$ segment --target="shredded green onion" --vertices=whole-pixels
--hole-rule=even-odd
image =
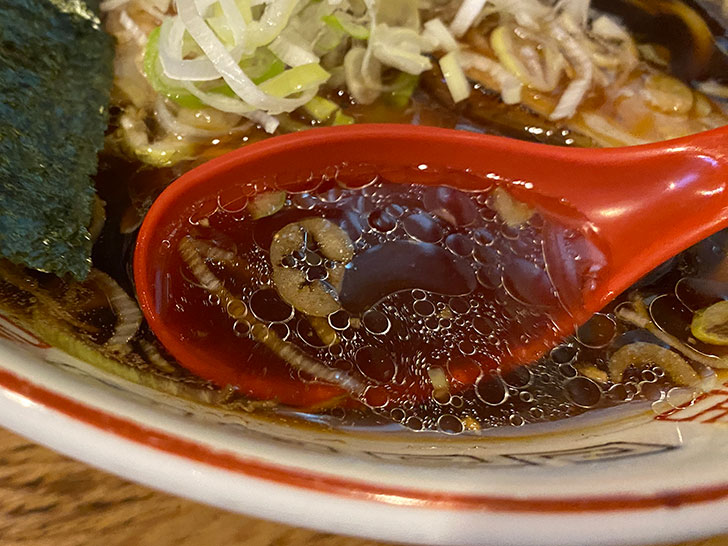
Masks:
[[[180,106],[192,109],[198,109],[207,106],[204,102],[181,86],[177,85],[163,74],[159,60],[158,46],[160,35],[160,27],[153,29],[149,36],[144,56],[144,71],[150,84],[155,91],[165,96]],[[285,64],[268,49],[264,47],[257,49],[255,54],[242,60],[240,66],[256,85],[266,81],[284,72]],[[209,89],[209,93],[215,93],[229,97],[235,97],[234,93],[227,84],[223,83]]]
[[[354,118],[350,116],[346,115],[340,110],[336,113],[333,124],[334,126],[355,124]]]
[[[339,110],[339,106],[334,102],[324,98],[316,96],[303,107],[306,112],[315,120],[321,122],[327,121],[333,114]]]
[[[265,93],[273,97],[285,97],[317,87],[326,82],[331,75],[317,63],[311,63],[291,68],[261,83],[259,87]]]
[[[419,83],[420,76],[408,74],[403,72],[403,73],[398,74],[393,84],[393,89],[387,98],[389,103],[398,108],[405,108],[409,103],[413,94]]]
[[[460,64],[457,54],[458,53],[454,51],[447,54],[441,58],[439,63],[448,88],[454,102],[456,103],[466,99],[470,96],[471,87]]]
[[[418,0],[176,0],[176,13],[165,16],[160,29],[154,30],[148,38],[144,60],[146,74],[153,88],[161,95],[186,108],[210,107],[249,118],[272,132],[278,125],[280,116],[301,108],[316,121],[330,122],[336,113],[339,123],[353,123],[354,119],[341,113],[338,106],[316,96],[320,87],[327,82],[333,88],[346,87],[351,96],[365,105],[381,96],[400,109],[409,103],[421,73],[431,67],[430,53],[437,48],[455,50],[454,39],[439,19],[429,21],[423,31]]]
[[[175,86],[173,82],[165,77],[160,66],[158,49],[161,27],[157,27],[149,34],[144,56],[143,63],[144,71],[149,82],[154,90],[183,107],[194,109],[201,108],[205,106],[202,101],[180,86]]]
[[[340,13],[323,16],[322,19],[330,28],[344,33],[358,40],[365,40],[369,39],[370,33],[369,29],[362,25],[355,23],[351,17],[346,14]]]
[[[255,55],[246,58],[241,61],[240,66],[255,84],[259,84],[272,78],[284,72],[285,68],[285,64],[274,54],[268,48],[262,47],[257,49]]]

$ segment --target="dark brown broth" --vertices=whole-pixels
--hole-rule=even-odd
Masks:
[[[495,196],[490,190],[470,194],[447,187],[378,183],[357,190],[330,185],[315,192],[291,195],[280,212],[258,220],[220,210],[189,229],[190,240],[203,244],[198,253],[231,295],[242,303],[250,314],[230,313],[231,300],[202,287],[197,273],[177,256],[158,265],[165,272],[155,292],[166,295],[157,308],[163,322],[184,337],[186,344],[204,355],[205,363],[184,362],[220,385],[231,384],[250,397],[275,397],[285,404],[302,407],[324,404],[347,391],[327,388],[300,367],[276,357],[253,329],[258,328],[311,359],[350,378],[362,385],[351,397],[374,410],[391,412],[407,403],[449,405],[451,396],[477,383],[476,396],[494,377],[541,354],[564,334],[555,327],[571,320],[564,307],[580,308],[582,292],[588,293],[607,261],[579,230],[566,227],[536,212],[519,226],[506,224],[496,211]],[[334,231],[352,245],[353,257],[337,265],[327,253],[325,235]],[[333,309],[320,314],[313,300],[331,303]],[[290,244],[292,237],[301,237],[279,258],[277,248]],[[556,244],[563,255],[555,256],[548,249]],[[221,249],[235,258],[217,259]],[[444,378],[436,389],[433,372]],[[579,264],[578,269],[560,267],[560,263]],[[312,221],[320,223],[320,230],[306,226]],[[285,283],[297,283],[293,289],[285,290]],[[340,306],[328,293],[335,290]]]
[[[322,411],[341,426],[394,421],[414,430],[437,430],[448,433],[553,420],[639,398],[657,401],[673,386],[657,364],[629,370],[621,382],[601,380],[583,370],[586,365],[606,375],[609,357],[623,343],[658,340],[618,322],[610,309],[596,315],[571,338],[543,358],[527,367],[512,367],[507,346],[516,346],[552,327],[549,318],[562,311],[557,290],[545,272],[543,236],[553,237],[553,223],[537,213],[519,228],[508,227],[493,209],[491,192],[466,194],[442,187],[404,186],[378,183],[360,191],[329,187],[317,192],[290,195],[283,209],[269,217],[253,221],[243,213],[218,212],[190,230],[192,238],[234,253],[241,259],[231,267],[208,259],[209,267],[231,293],[238,295],[257,320],[231,319],[220,300],[201,287],[192,270],[179,258],[162,268],[174,272],[165,291],[173,296],[160,307],[165,323],[185,333],[186,342],[205,352],[212,370],[207,376],[221,385],[232,384],[249,397],[274,397],[302,411]],[[340,292],[343,309],[323,320],[338,339],[328,343],[305,314],[296,311],[276,293],[269,250],[277,232],[310,217],[324,217],[344,229],[354,243],[356,254],[348,265]],[[311,358],[360,382],[364,389],[352,395],[287,364],[249,333],[255,326],[263,326]],[[320,254],[315,244],[290,254],[289,268],[302,267],[309,272],[319,267]],[[664,267],[652,276],[666,276],[668,283],[646,282],[645,295],[668,289],[671,276],[688,272]],[[431,371],[441,370],[447,388],[437,389]]]
[[[251,344],[231,356],[233,360],[243,354],[256,354],[256,369],[294,384],[293,392],[315,393],[308,405],[297,404],[294,414],[304,418],[312,412],[317,412],[316,422],[323,420],[334,426],[355,426],[398,423],[413,430],[439,430],[449,433],[508,425],[513,426],[556,420],[579,414],[593,408],[603,408],[634,400],[654,400],[665,396],[673,385],[658,366],[629,370],[622,382],[599,381],[585,373],[584,366],[590,365],[604,374],[611,354],[620,346],[633,341],[660,342],[647,333],[615,320],[612,306],[580,332],[540,360],[526,367],[497,370],[497,366],[487,366],[479,381],[471,385],[483,370],[481,365],[471,366],[467,358],[461,370],[467,381],[451,380],[448,396],[432,397],[430,377],[423,366],[412,376],[391,374],[385,366],[376,366],[374,379],[385,385],[394,377],[399,380],[388,393],[389,401],[370,399],[370,408],[356,397],[341,398],[342,391],[324,382],[312,381],[310,376],[294,372],[278,358]],[[705,277],[726,254],[726,234],[718,234],[653,272],[638,287],[649,303],[656,295],[673,293],[678,280]],[[247,247],[259,261],[260,269],[255,271],[261,281],[266,281],[265,248],[269,246],[274,232],[292,221],[314,214],[317,205],[306,204],[310,196],[294,195],[289,198],[299,204],[261,221],[258,229],[242,229],[235,237],[225,236],[218,241],[221,246]],[[118,235],[118,223],[124,209],[111,207],[109,220],[102,238],[96,246],[94,258],[96,265],[110,272],[125,286],[131,287],[130,266],[134,237]],[[402,225],[403,212],[386,206],[372,207],[372,224],[382,226],[383,232],[373,229],[364,210],[344,222],[348,210],[339,206],[340,196],[331,196],[328,203],[318,200],[331,218],[345,224],[358,222],[359,228],[349,228],[355,240],[357,231],[366,228],[372,237],[386,240],[391,219],[380,213],[385,211]],[[454,305],[458,295],[426,294],[426,298],[418,300],[411,291],[397,293],[392,299],[395,308],[413,308],[414,302],[429,300],[436,307]],[[363,351],[347,364],[333,360],[342,372],[359,374],[379,358],[376,351]],[[202,315],[206,319],[193,326],[199,331],[216,331],[225,315],[202,294],[206,302]],[[472,233],[473,263],[477,262],[476,256],[487,257],[488,243],[489,237]],[[140,171],[144,181],[163,186],[171,174],[164,171]],[[401,390],[408,381],[430,389],[426,394],[408,395]],[[680,330],[680,338],[690,343],[689,325],[682,321],[670,331]],[[217,387],[239,399],[246,389],[231,389],[224,380]],[[435,348],[427,344],[425,353],[443,352],[443,336],[435,337]],[[479,212],[488,210],[486,195],[473,197]],[[301,335],[315,340],[315,332],[305,330],[306,322],[299,317],[292,324],[302,324]],[[267,394],[258,390],[257,397],[281,398],[281,391],[272,388]],[[457,233],[458,227],[435,215],[437,223]],[[126,175],[136,167],[118,169],[119,163],[114,162],[111,172]],[[654,321],[662,325],[668,317],[656,307]],[[434,365],[445,369],[452,377],[446,358],[439,358]],[[195,377],[178,370],[174,375],[187,382]],[[140,338],[154,341],[153,337],[144,327]],[[232,284],[242,289],[247,282],[243,277]],[[318,346],[311,352],[316,356],[329,350]],[[444,231],[437,243],[447,248]],[[107,184],[113,180],[109,172],[102,173]],[[275,300],[275,290],[270,290],[268,303]],[[199,227],[196,236],[205,237],[205,229]],[[524,228],[542,227],[543,222],[536,218],[534,226]],[[705,302],[705,290],[697,290]],[[234,221],[236,229],[246,223]],[[390,232],[405,229],[400,224]],[[230,231],[221,224],[220,232]],[[290,416],[290,409],[279,408]],[[626,294],[614,304],[627,299]],[[410,201],[408,207],[417,206]]]

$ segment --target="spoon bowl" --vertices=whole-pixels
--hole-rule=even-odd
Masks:
[[[560,148],[453,130],[403,125],[358,125],[320,129],[273,138],[235,151],[197,167],[173,183],[154,203],[140,230],[134,260],[134,273],[139,302],[152,330],[184,367],[221,385],[243,385],[251,397],[276,397],[285,403],[305,406],[341,393],[340,387],[318,382],[304,387],[284,376],[252,377],[234,363],[215,361],[204,350],[191,348],[184,333],[165,323],[161,301],[170,297],[167,255],[178,250],[176,244],[190,224],[220,209],[240,210],[251,196],[270,187],[291,192],[314,189],[323,177],[345,179],[348,186],[364,185],[377,176],[394,183],[446,186],[469,192],[501,187],[515,198],[578,235],[576,240],[547,233],[543,241],[550,277],[560,297],[560,309],[549,314],[554,327],[510,349],[497,365],[522,365],[541,355],[653,268],[728,224],[728,127],[658,144],[616,149],[582,149]],[[478,378],[461,372],[457,380],[466,385]]]

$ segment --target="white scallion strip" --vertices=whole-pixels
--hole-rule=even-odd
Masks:
[[[294,99],[288,98],[275,98],[268,95],[255,85],[239,66],[231,54],[215,35],[198,12],[193,0],[177,0],[177,5],[180,18],[189,33],[211,62],[228,85],[244,102],[273,115],[284,112],[289,112],[306,103],[314,95]]]
[[[253,50],[258,47],[270,44],[283,30],[286,26],[294,10],[297,6],[299,0],[270,0],[267,4],[265,11],[260,20],[252,22],[249,26],[249,31],[246,37],[250,49]]]
[[[89,275],[89,279],[100,287],[106,296],[117,318],[117,323],[113,336],[105,343],[110,346],[121,345],[126,344],[136,333],[142,321],[142,314],[136,302],[110,277],[106,274],[94,268]]]
[[[567,14],[573,21],[583,28],[586,26],[591,0],[558,0],[555,7],[557,11]]]
[[[521,81],[509,72],[498,63],[487,57],[470,52],[461,52],[460,56],[462,64],[465,69],[474,69],[485,73],[489,75],[496,81],[500,88],[502,100],[506,104],[516,104],[521,101],[522,85]]]
[[[710,96],[723,99],[728,99],[728,86],[721,84],[714,80],[708,80],[703,82],[699,82],[697,85],[698,89],[703,93]]]
[[[322,19],[325,23],[333,28],[338,29],[348,34],[354,38],[360,40],[367,40],[370,35],[368,27],[356,23],[351,15],[347,13],[335,12],[337,13],[322,17]]]
[[[218,93],[208,93],[201,90],[191,82],[182,82],[183,87],[205,104],[224,112],[239,114],[255,122],[263,127],[266,132],[271,134],[275,132],[279,125],[279,121],[275,117],[260,110],[255,110],[247,104],[236,98],[224,96]]]
[[[573,116],[578,108],[591,85],[591,73],[589,77],[579,78],[571,82],[561,96],[557,105],[548,118],[554,120],[567,119]]]
[[[609,139],[613,144],[611,145],[631,146],[645,144],[649,141],[634,136],[625,131],[614,124],[607,119],[600,115],[586,112],[582,112],[581,117],[587,127],[599,137]]]
[[[537,83],[539,85],[531,84],[531,86],[539,90],[549,92],[553,90],[555,86],[549,88],[546,84],[544,70],[536,47],[529,45],[523,45],[518,52],[519,56],[523,63],[523,65],[530,76],[532,81]]]
[[[492,31],[490,37],[490,44],[501,65],[507,70],[522,81],[526,85],[540,91],[549,92],[553,90],[556,83],[551,86],[547,85],[539,54],[534,47],[529,44],[522,45],[519,52],[513,38],[514,30],[508,26],[502,25]],[[514,32],[522,34],[531,34],[527,30],[517,26]],[[540,40],[535,40],[538,44]]]
[[[541,0],[489,0],[494,6],[494,11],[500,14],[508,14],[515,18],[518,24],[527,28],[534,30],[540,30],[540,22],[553,14],[553,8],[542,3]]]
[[[463,0],[463,1],[454,18],[450,25],[450,29],[455,37],[462,37],[477,19],[488,0]]]
[[[591,25],[591,30],[594,35],[600,38],[609,40],[626,41],[630,40],[630,37],[627,31],[615,21],[604,14],[593,21]]]
[[[372,54],[382,63],[413,75],[418,75],[432,67],[431,62],[426,56],[422,55],[422,51],[434,46],[412,29],[397,27],[393,28],[381,23],[375,27],[370,37],[369,43]]]
[[[268,48],[282,61],[289,66],[294,67],[319,62],[319,57],[309,50],[287,39],[285,36],[281,35],[268,45]]]
[[[143,47],[147,41],[147,35],[129,15],[125,9],[122,9],[119,15],[119,22],[139,45]]]
[[[436,43],[436,48],[440,48],[449,52],[457,50],[459,47],[456,40],[451,32],[439,18],[428,20],[424,25],[424,29],[423,36],[429,37],[431,39]]]
[[[236,0],[218,0],[224,14],[227,19],[229,27],[234,37],[235,45],[239,45],[243,43],[245,30],[247,25],[243,16],[235,1]]]
[[[373,58],[368,67],[369,71],[364,70],[364,61],[367,50],[363,47],[353,47],[346,55],[344,61],[344,73],[346,85],[349,92],[356,101],[362,104],[370,104],[376,100],[380,94],[381,81],[375,82],[374,86],[366,77],[368,72],[370,79],[375,71],[379,72],[381,68],[379,61]]]
[[[206,129],[198,127],[179,121],[166,105],[166,101],[162,96],[158,96],[155,106],[156,119],[165,130],[170,133],[187,137],[198,138],[213,138],[221,135],[247,131],[252,127],[252,123],[248,122],[238,125],[233,126],[225,131],[218,129]]]
[[[258,321],[241,301],[236,299],[218,278],[214,275],[198,252],[191,237],[187,236],[179,242],[179,249],[180,255],[192,273],[204,289],[220,298],[222,307],[230,309],[230,303],[238,303],[244,311],[242,315],[251,325],[250,333],[252,338],[268,347],[271,351],[284,360],[293,368],[300,370],[324,381],[337,385],[350,392],[360,394],[363,390],[363,386],[357,378],[351,376],[343,371],[333,369],[314,359],[305,354],[292,343],[283,341],[277,334]]]
[[[454,102],[457,103],[468,98],[472,89],[462,68],[456,52],[450,52],[441,58],[439,62],[446,83]]]
[[[151,343],[143,339],[139,339],[139,344],[144,354],[147,358],[148,362],[162,372],[173,373],[177,370],[170,362],[165,359],[157,348]]]
[[[121,7],[129,3],[131,0],[104,0],[99,6],[100,12],[105,12],[112,11]]]
[[[170,8],[171,0],[145,0],[142,3],[157,10],[162,13],[166,13]]]
[[[593,70],[593,65],[589,55],[574,37],[567,32],[558,24],[553,24],[550,32],[559,44],[562,52],[571,65],[578,77],[570,82],[561,97],[556,107],[549,117],[552,120],[567,119],[573,116],[592,84]]]
[[[280,122],[276,117],[260,111],[255,111],[246,115],[247,118],[255,122],[261,126],[267,134],[272,134],[278,129]]]
[[[181,21],[175,18],[166,20],[160,28],[159,47],[159,59],[165,75],[169,78],[176,80],[192,82],[197,81],[214,81],[222,77],[208,57],[202,57],[187,60],[183,58],[183,43],[185,28]]]

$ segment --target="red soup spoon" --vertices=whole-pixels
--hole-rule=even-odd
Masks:
[[[255,319],[235,293],[241,285],[216,284],[213,270],[183,244],[219,213],[236,216],[246,225],[246,204],[263,192],[282,189],[292,196],[328,184],[359,188],[376,179],[395,184],[412,184],[443,189],[435,198],[447,201],[449,188],[479,196],[473,200],[500,213],[509,207],[530,218],[530,247],[521,250],[533,259],[528,264],[517,254],[490,253],[499,276],[492,284],[494,304],[479,307],[487,324],[501,324],[501,340],[481,352],[465,351],[467,358],[454,358],[441,366],[446,380],[463,389],[473,384],[484,371],[527,363],[537,358],[653,268],[728,224],[728,127],[662,143],[618,149],[566,149],[447,129],[398,125],[357,125],[320,129],[278,137],[242,148],[199,166],[175,181],[154,203],[141,228],[135,252],[134,273],[139,302],[153,332],[183,367],[221,386],[232,385],[249,397],[276,400],[296,407],[311,407],[350,393],[372,405],[384,405],[388,397],[407,396],[422,399],[437,390],[424,371],[410,369],[387,375],[385,360],[398,358],[389,351],[364,355],[382,374],[369,379],[356,367],[328,367],[285,341],[293,317],[279,317],[278,328]],[[356,270],[356,256],[344,271],[343,302],[347,277],[364,279],[369,289],[383,296],[396,290],[424,288],[402,280],[377,288],[378,279],[387,277],[386,255],[375,271]],[[510,315],[497,290],[507,294],[518,308],[505,323],[496,315]],[[415,334],[406,341],[415,353],[419,339]],[[459,258],[476,262],[469,246]],[[514,219],[506,219],[501,236],[507,236]],[[437,220],[447,223],[451,218],[445,213]],[[417,354],[427,360],[426,347]],[[488,336],[481,327],[474,335]]]

